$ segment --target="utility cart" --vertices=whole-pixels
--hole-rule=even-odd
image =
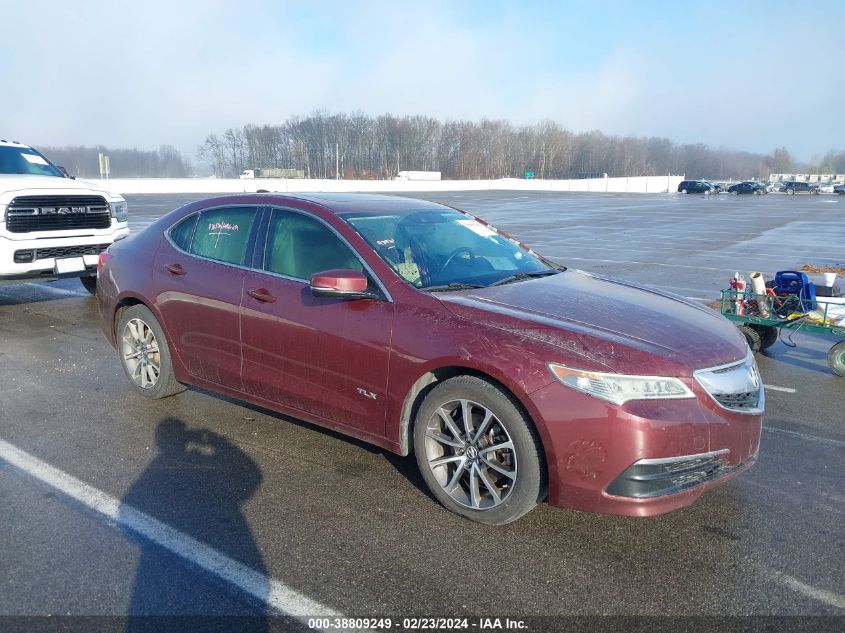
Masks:
[[[845,339],[845,301],[841,299],[809,298],[797,294],[781,296],[771,294],[757,295],[745,290],[731,289],[721,290],[721,313],[727,318],[738,323],[739,328],[746,338],[750,347],[755,353],[768,348],[780,338],[780,331],[787,330],[824,334]],[[832,346],[828,354],[828,362],[835,375],[845,377],[845,340],[841,340]]]

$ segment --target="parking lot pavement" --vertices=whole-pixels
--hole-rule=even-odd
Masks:
[[[262,614],[266,607],[245,593],[237,578],[210,572],[182,549],[192,538],[221,557],[256,573],[285,605],[285,588],[340,614],[360,615],[763,614],[845,614],[842,526],[845,380],[834,378],[824,363],[827,341],[798,334],[796,349],[777,344],[759,360],[769,402],[758,465],[682,511],[650,519],[604,517],[541,506],[514,524],[496,528],[471,523],[445,511],[425,491],[412,460],[273,413],[195,389],[162,401],[145,400],[128,389],[114,354],[100,334],[95,301],[74,281],[0,287],[0,439],[118,503],[115,520],[95,512],[0,458],[0,613],[134,613],[145,612]],[[841,257],[845,215],[838,199],[774,196],[748,199],[683,196],[589,196],[512,193],[454,193],[435,197],[477,213],[561,261],[579,258],[576,266],[710,296],[734,270],[790,268],[806,260]],[[134,510],[173,529],[175,536],[166,548],[128,531],[122,522]],[[136,230],[183,199],[129,196]],[[823,225],[812,248],[804,246],[809,226]]]

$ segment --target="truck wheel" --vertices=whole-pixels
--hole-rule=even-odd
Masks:
[[[829,349],[828,360],[829,365],[835,374],[841,377],[845,377],[845,340],[837,343]]]
[[[94,295],[96,292],[97,282],[97,278],[95,274],[91,276],[83,276],[79,278],[81,283],[90,294]]]
[[[425,398],[416,416],[413,435],[416,460],[423,478],[436,499],[449,510],[472,520],[491,525],[500,525],[514,521],[535,507],[545,494],[546,486],[542,446],[533,425],[512,397],[488,382],[474,376],[457,376],[435,386]]]
[[[795,191],[794,189],[789,188],[785,190],[785,193],[788,195],[794,195]]]
[[[745,337],[750,349],[754,353],[761,351],[761,336],[754,328],[748,325],[741,325],[737,327]]]
[[[756,331],[760,338],[760,351],[765,350],[773,345],[778,339],[778,329],[772,326],[760,325],[752,325],[751,327]]]
[[[134,390],[144,396],[153,399],[159,399],[184,391],[186,387],[176,380],[173,370],[169,348],[163,331],[152,312],[144,305],[138,304],[125,309],[120,315],[116,331],[116,349],[125,374]]]

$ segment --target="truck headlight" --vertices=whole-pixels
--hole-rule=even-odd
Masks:
[[[128,216],[128,204],[124,201],[119,202],[110,202],[111,211],[111,215],[119,222],[123,222],[127,220]]]
[[[604,373],[581,370],[549,362],[548,367],[555,378],[563,384],[583,393],[620,405],[632,400],[674,399],[695,398],[693,393],[679,378]]]

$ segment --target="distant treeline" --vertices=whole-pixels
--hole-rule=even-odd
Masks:
[[[64,147],[39,147],[39,150],[55,164],[65,167],[70,174],[82,178],[99,178],[99,152],[109,155],[110,176],[114,178],[129,177],[189,177],[193,174],[190,163],[174,146],[164,145],[157,150],[121,149],[112,149],[101,146],[95,147],[74,146]]]
[[[401,170],[440,170],[444,179],[492,179],[523,176],[529,170],[538,178],[576,178],[583,172],[608,173],[611,177],[674,174],[697,178],[735,178],[766,177],[771,173],[789,173],[806,166],[797,164],[784,147],[765,155],[698,144],[679,144],[665,138],[623,137],[596,132],[574,133],[549,120],[518,127],[504,120],[443,121],[427,116],[370,116],[362,113],[334,114],[318,111],[307,117],[292,117],[280,125],[248,125],[209,135],[197,153],[198,159],[210,166],[218,177],[235,177],[245,169],[271,167],[302,169],[309,178],[336,178],[336,162],[343,178],[392,178]],[[845,171],[845,152],[831,153],[824,159],[832,165],[820,171]]]
[[[809,164],[797,162],[783,146],[766,155],[698,144],[680,144],[665,138],[606,135],[598,131],[575,133],[550,120],[518,127],[504,120],[443,121],[427,116],[370,116],[362,113],[334,114],[318,111],[307,117],[293,116],[281,125],[248,125],[209,135],[197,151],[197,158],[219,177],[236,177],[245,169],[278,167],[303,170],[308,178],[336,178],[336,162],[344,179],[390,179],[402,170],[441,170],[443,179],[493,179],[522,176],[532,171],[536,178],[576,178],[583,172],[606,173],[610,176],[685,175],[689,178],[733,179],[766,177],[771,173],[845,173],[845,151],[832,151]],[[118,149],[95,147],[40,148],[52,161],[65,167],[71,174],[86,178],[99,177],[98,153],[110,155],[111,177],[188,177],[193,175],[192,163],[171,145],[162,145],[158,150]]]

